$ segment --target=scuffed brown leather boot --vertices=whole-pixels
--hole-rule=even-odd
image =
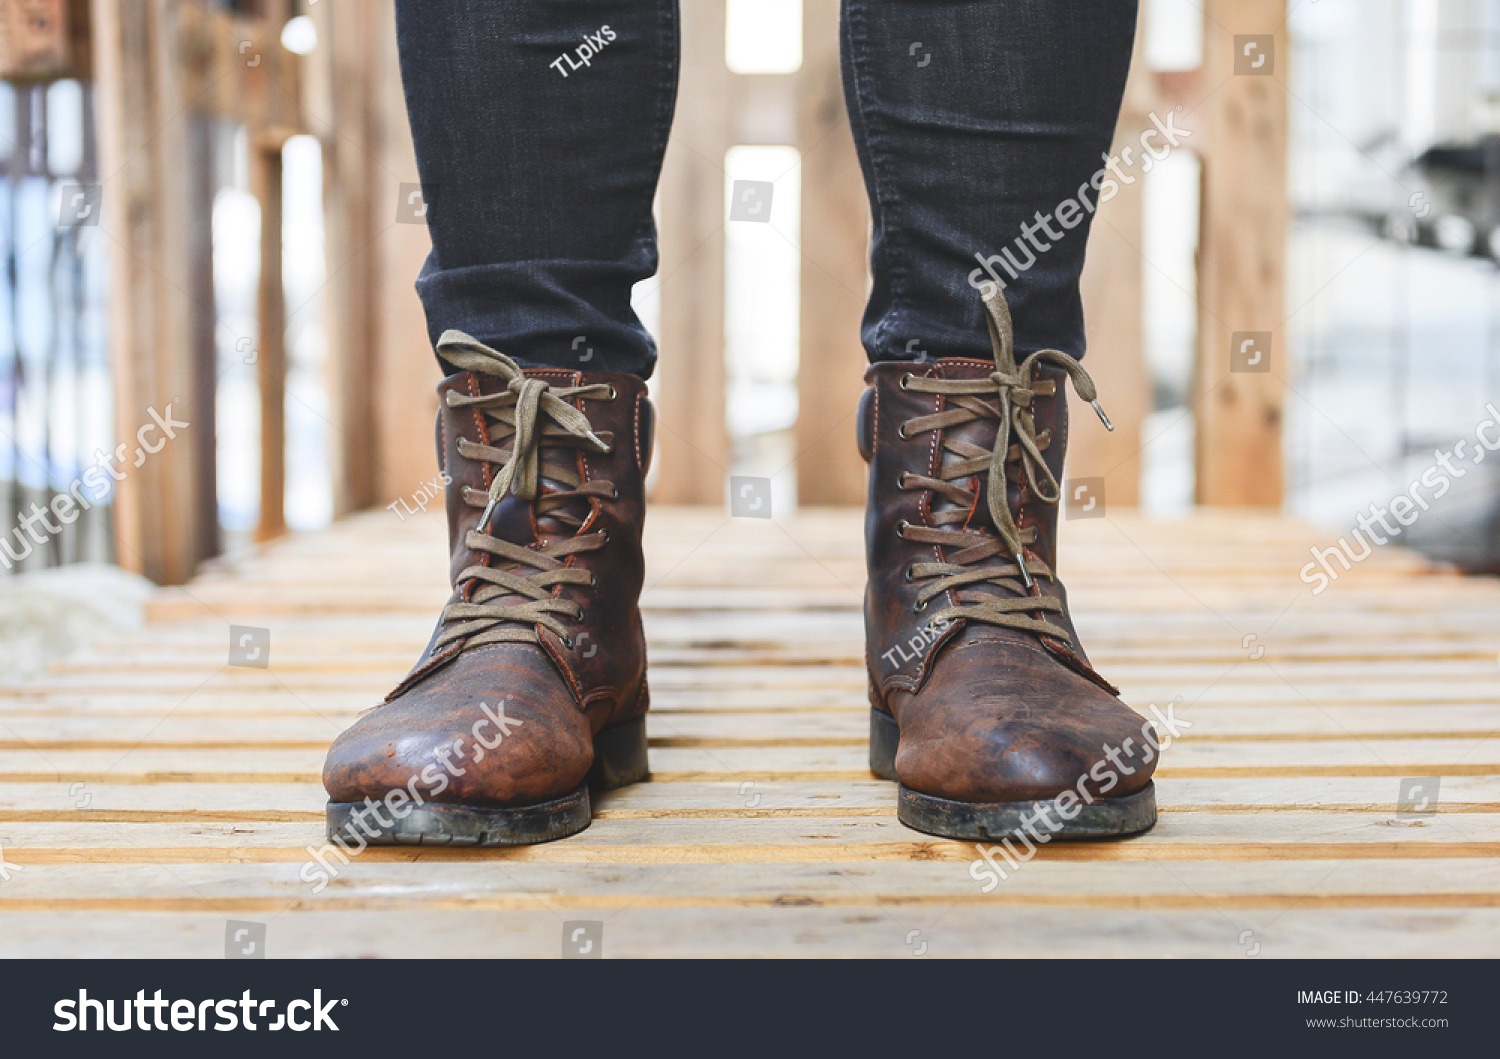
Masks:
[[[420,662],[381,705],[367,712],[334,742],[324,768],[328,836],[350,842],[515,845],[546,841],[579,832],[591,823],[589,788],[615,788],[647,776],[645,643],[638,608],[642,580],[643,481],[651,449],[653,413],[642,379],[615,373],[527,369],[459,332],[449,331],[441,339],[438,352],[461,371],[443,381],[436,439],[445,475],[453,592]]]
[[[872,714],[871,770],[899,783],[898,819],[925,833],[964,839],[1004,838],[1028,824],[1052,837],[1119,835],[1148,829],[1156,820],[1152,770],[1157,753],[1154,729],[1119,699],[1117,690],[1090,666],[1069,617],[1065,592],[1055,573],[1057,504],[1067,435],[1066,377],[1099,410],[1093,382],[1074,358],[1048,349],[1014,362],[1012,322],[1001,290],[985,298],[995,362],[958,358],[872,365],[857,425],[861,450],[870,467],[867,537],[868,583],[865,611]]]

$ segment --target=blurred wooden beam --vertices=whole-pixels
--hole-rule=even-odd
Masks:
[[[183,29],[182,56],[191,78],[189,103],[196,111],[240,122],[252,127],[263,142],[277,143],[306,130],[302,120],[301,93],[301,58],[285,49],[279,38],[287,18],[282,2],[263,2],[252,17],[237,16],[205,6],[176,0]]]
[[[731,463],[725,418],[724,305],[725,194],[723,161],[730,142],[727,106],[730,78],[724,59],[725,7],[723,0],[682,0],[680,104],[668,145],[660,187],[660,240],[661,356],[653,391],[658,410],[655,482],[652,497],[656,502],[722,505]]]
[[[1155,73],[1145,67],[1140,33],[1117,133],[1117,144],[1137,144],[1153,113],[1193,132],[1182,144],[1202,161],[1202,183],[1197,270],[1197,350],[1191,401],[1195,424],[1196,502],[1207,505],[1278,507],[1282,500],[1282,407],[1285,384],[1285,352],[1282,339],[1287,224],[1287,99],[1284,81],[1288,60],[1285,0],[1207,0],[1203,65],[1196,70]],[[1102,206],[1093,227],[1083,285],[1088,328],[1089,366],[1117,430],[1112,434],[1085,428],[1072,433],[1068,476],[1104,476],[1108,502],[1128,506],[1139,502],[1143,421],[1151,406],[1149,371],[1145,363],[1142,305],[1143,181],[1138,180]],[[1233,337],[1270,332],[1272,342],[1259,371],[1244,371]],[[1236,59],[1250,36],[1266,36],[1274,41],[1261,68],[1236,72]],[[1092,413],[1073,397],[1075,423],[1092,423]]]
[[[202,357],[213,354],[195,347],[194,274],[204,263],[193,254],[194,202],[186,84],[180,5],[167,0],[93,0],[93,43],[103,196],[100,226],[110,240],[112,277],[110,331],[116,401],[115,428],[127,456],[114,501],[118,562],[161,583],[184,583],[214,543],[205,538],[203,505],[215,502],[196,487],[203,474],[199,464],[211,447],[191,442],[192,431],[202,431],[197,380]],[[135,431],[151,421],[151,410],[188,422],[185,433],[134,465]]]
[[[798,501],[804,505],[864,505],[866,493],[866,466],[855,443],[854,414],[868,361],[860,340],[860,325],[868,289],[869,208],[842,93],[839,59],[839,0],[804,0],[803,67],[797,77],[797,145],[801,151],[801,236],[799,406],[796,431]]]
[[[192,394],[187,396],[192,406],[191,427],[187,438],[174,444],[191,444],[195,496],[205,498],[191,504],[198,523],[193,537],[202,558],[216,555],[222,550],[217,499],[217,324],[213,259],[213,205],[215,194],[213,156],[213,119],[197,114],[185,115],[190,155],[187,163],[190,231],[190,246],[186,252],[193,264],[190,274],[193,333],[189,342],[193,353],[190,367]]]
[[[371,0],[362,6],[320,4],[311,9],[322,44],[308,62],[308,120],[323,146],[329,291],[328,307],[334,508],[339,515],[405,498],[438,471],[433,435],[439,376],[414,282],[432,245],[424,223],[398,223],[401,188],[419,183],[400,79],[389,74],[398,68],[393,0]]]
[[[377,154],[367,167],[376,178],[371,199],[374,210],[377,329],[375,376],[376,470],[377,505],[409,497],[423,482],[431,480],[440,468],[433,438],[438,405],[436,390],[441,374],[434,358],[423,308],[415,290],[415,280],[432,246],[426,223],[393,223],[400,212],[401,185],[418,183],[417,165],[400,78],[378,74],[398,67],[394,0],[379,0],[373,56],[377,75],[371,83],[378,96],[374,111]]]
[[[181,0],[92,0],[90,48],[97,100],[103,201],[100,227],[111,242],[111,327],[117,435],[126,440],[127,460],[135,453],[134,432],[166,414],[189,425],[155,452],[145,452],[117,485],[115,512],[117,554],[122,565],[165,584],[186,582],[200,561],[218,552],[214,406],[217,366],[212,289],[212,204],[207,127],[215,117],[243,122],[249,130],[253,192],[260,203],[262,219],[258,349],[262,412],[262,539],[284,531],[285,306],[281,283],[281,145],[302,128],[297,61],[279,44],[287,0],[264,0],[249,19]]]
[[[1206,133],[1198,149],[1203,165],[1198,284],[1199,310],[1197,370],[1194,391],[1196,423],[1196,500],[1207,505],[1279,507],[1283,496],[1282,430],[1286,367],[1284,322],[1286,241],[1289,218],[1287,183],[1287,77],[1289,58],[1286,0],[1206,0],[1203,83],[1213,87],[1192,118]],[[1243,355],[1239,349],[1249,335],[1270,335],[1255,370],[1244,370],[1263,340]],[[1258,47],[1245,56],[1248,35],[1267,37],[1275,44],[1272,53]],[[1257,69],[1248,65],[1264,53],[1266,62]]]
[[[13,81],[37,80],[78,75],[74,64],[75,48],[69,9],[78,5],[62,0],[0,0],[0,78]]]
[[[287,367],[285,338],[286,314],[282,266],[283,168],[279,146],[253,143],[250,150],[250,189],[260,205],[260,268],[257,305],[257,372],[260,406],[260,516],[256,531],[256,540],[269,540],[286,532],[284,499],[286,452],[285,413]]]
[[[1139,505],[1142,467],[1142,426],[1151,406],[1151,385],[1144,355],[1143,300],[1143,180],[1132,184],[1122,186],[1114,199],[1100,205],[1090,230],[1086,263],[1081,281],[1086,323],[1087,368],[1099,387],[1101,399],[1116,429],[1109,433],[1098,422],[1091,407],[1069,387],[1070,430],[1066,477],[1104,477],[1107,504],[1127,506]],[[1156,104],[1153,79],[1144,62],[1144,31],[1137,29],[1131,72],[1124,96],[1112,154],[1127,143],[1138,145],[1141,132],[1152,127],[1149,114]]]
[[[378,339],[378,316],[375,294],[376,261],[372,249],[378,229],[374,213],[369,159],[376,150],[375,96],[371,86],[378,73],[372,62],[379,30],[377,15],[338,4],[319,4],[310,9],[321,43],[309,62],[309,90],[304,97],[309,123],[322,143],[328,288],[329,379],[331,420],[330,452],[334,512],[336,517],[374,505],[378,498],[375,452],[377,423],[374,410],[374,352]],[[382,17],[388,4],[380,3]]]

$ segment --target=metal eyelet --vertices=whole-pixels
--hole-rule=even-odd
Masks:
[[[906,432],[906,424],[903,423],[898,426],[898,436],[904,440],[909,439],[909,436]]]
[[[915,568],[912,566],[907,566],[905,573],[905,581],[911,584],[914,580],[913,572]]]
[[[619,501],[619,492],[617,487],[612,487],[611,500],[614,501]]]
[[[618,390],[612,384],[608,384],[608,396],[604,399],[612,401],[618,398]]]
[[[608,530],[601,530],[602,537],[601,538],[601,544],[607,544],[609,540]]]
[[[596,576],[590,571],[590,576],[589,587],[593,588],[597,586],[597,580]]]
[[[907,481],[911,476],[910,472],[902,471],[898,478],[897,488],[904,491],[908,489]]]
[[[573,650],[575,643],[571,636],[563,638],[563,645],[569,650]]]
[[[925,602],[914,603],[913,610],[915,612],[920,612],[925,610],[926,604]]]
[[[911,525],[907,520],[903,519],[898,522],[896,529],[897,536],[904,540],[906,539],[904,530]]]
[[[908,382],[915,377],[913,373],[908,372],[901,376],[898,384],[900,389],[903,391],[908,391]]]

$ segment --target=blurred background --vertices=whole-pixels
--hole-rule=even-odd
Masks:
[[[105,564],[160,583],[181,583],[214,558],[363,509],[417,510],[436,469],[430,438],[436,378],[412,282],[428,246],[400,91],[389,0],[9,0],[0,4],[0,234],[5,262],[0,313],[0,579],[31,574],[65,587],[73,563]],[[1171,518],[1197,505],[1280,510],[1343,533],[1371,502],[1385,503],[1484,418],[1500,382],[1500,0],[1146,0],[1119,142],[1130,143],[1168,110],[1193,135],[1100,211],[1086,278],[1092,369],[1119,432],[1078,431],[1069,474],[1104,478],[1108,502]],[[835,0],[684,0],[683,88],[659,200],[663,269],[636,291],[637,307],[665,350],[655,389],[664,428],[651,486],[657,502],[722,505],[730,473],[770,477],[774,512],[863,501],[863,469],[852,444],[868,217],[839,92]],[[1500,459],[1475,465],[1405,538],[1430,554],[1481,572],[1500,568]],[[734,180],[774,182],[769,224],[728,221]],[[92,502],[54,534],[30,513],[70,490]],[[798,415],[801,392],[833,393],[849,416],[811,422]],[[1237,370],[1233,352],[1245,333],[1264,337],[1267,371]],[[149,431],[170,408],[175,437]],[[110,595],[91,574],[89,598]]]

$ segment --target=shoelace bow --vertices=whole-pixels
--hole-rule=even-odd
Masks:
[[[462,639],[465,648],[499,642],[538,643],[535,625],[550,629],[571,649],[573,643],[557,614],[578,621],[583,614],[577,603],[551,597],[555,585],[595,583],[590,571],[566,566],[568,556],[601,548],[608,536],[602,531],[526,548],[488,533],[492,513],[508,493],[533,503],[537,516],[546,515],[576,529],[585,521],[569,508],[572,501],[589,497],[615,498],[615,486],[606,480],[583,482],[575,467],[544,461],[543,449],[612,451],[613,434],[594,432],[585,414],[568,402],[570,398],[611,399],[618,395],[608,383],[564,388],[527,376],[512,359],[459,331],[445,331],[438,344],[438,353],[455,367],[505,380],[505,390],[476,396],[451,390],[444,393],[448,408],[479,408],[488,423],[491,445],[461,437],[456,444],[460,455],[498,467],[487,493],[465,486],[462,499],[470,506],[484,508],[476,529],[467,532],[466,546],[494,557],[496,565],[473,564],[458,574],[457,586],[467,589],[465,602],[451,603],[442,613],[442,624],[454,623],[435,640],[433,652]],[[541,484],[544,477],[569,488],[547,492]],[[520,596],[523,602],[495,602],[501,598]]]
[[[1108,430],[1114,429],[1098,400],[1097,387],[1078,360],[1054,348],[1030,353],[1018,366],[1015,360],[1013,325],[1004,294],[996,288],[984,297],[996,370],[984,379],[937,379],[908,374],[901,381],[903,389],[951,398],[945,411],[907,420],[899,430],[903,437],[989,419],[998,422],[996,440],[991,451],[947,434],[942,448],[954,458],[941,463],[939,478],[904,473],[901,487],[931,490],[954,502],[953,508],[932,512],[930,526],[918,526],[905,521],[897,530],[904,539],[941,546],[947,550],[947,562],[914,563],[907,572],[908,581],[932,581],[920,590],[914,608],[922,611],[930,600],[952,590],[987,582],[1010,594],[1004,597],[987,594],[935,612],[931,621],[944,624],[960,618],[1069,640],[1066,630],[1031,613],[1063,613],[1061,601],[1035,591],[1033,575],[1054,576],[1045,562],[1025,556],[1025,545],[1036,542],[1035,527],[1018,528],[1008,503],[1007,463],[1019,463],[1019,475],[1039,502],[1055,505],[1061,500],[1061,486],[1041,455],[1044,442],[1037,435],[1030,406],[1036,393],[1056,393],[1051,381],[1032,382],[1034,370],[1046,360],[1064,367],[1078,395],[1090,403]],[[975,495],[957,482],[987,472],[987,509],[994,536],[978,529],[942,528],[968,519]],[[1011,561],[997,565],[983,561],[1005,553]]]

